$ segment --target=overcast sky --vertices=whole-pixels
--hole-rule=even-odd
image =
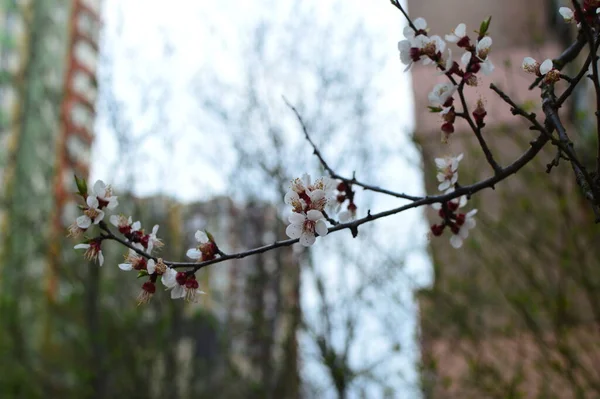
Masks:
[[[198,105],[190,93],[190,86],[201,69],[208,68],[218,71],[223,80],[235,82],[243,65],[239,57],[247,43],[244,38],[249,29],[261,20],[277,21],[288,15],[292,2],[260,0],[243,2],[230,0],[213,1],[181,0],[162,1],[156,0],[104,0],[104,50],[111,54],[109,67],[114,79],[115,94],[125,107],[132,136],[139,137],[158,126],[165,126],[158,135],[142,142],[142,148],[137,148],[139,172],[133,188],[138,195],[169,194],[183,201],[203,200],[215,195],[231,193],[225,182],[230,151],[221,147],[223,162],[217,165],[211,158],[194,157],[192,169],[190,159],[194,141],[203,133],[197,123]],[[378,49],[386,56],[374,83],[382,94],[376,108],[385,121],[380,130],[380,140],[393,139],[395,144],[405,149],[399,156],[386,162],[378,172],[378,181],[385,182],[388,188],[417,195],[423,193],[423,178],[421,174],[419,156],[408,136],[413,124],[413,111],[409,75],[404,73],[398,58],[397,46],[404,24],[400,14],[385,0],[355,0],[343,2],[343,8],[325,7],[323,1],[311,0],[316,19],[334,20],[342,31],[350,21],[362,20],[369,33],[376,37]],[[406,370],[404,388],[414,386],[416,375],[414,363],[418,355],[413,337],[416,323],[416,310],[412,301],[410,286],[426,284],[429,280],[429,262],[424,251],[427,228],[421,213],[417,211],[376,222],[377,233],[386,238],[381,241],[391,248],[409,248],[406,263],[406,280],[397,288],[402,298],[405,322],[397,330],[405,349],[394,364]],[[106,123],[106,115],[100,114],[96,141],[93,153],[92,177],[104,179],[117,185],[125,184],[116,154],[115,136]],[[399,202],[389,198],[375,200],[373,207],[375,211],[397,206]],[[303,293],[305,310],[310,308],[312,294],[308,286]],[[154,107],[160,97],[164,100],[159,111]],[[365,343],[373,332],[366,328]],[[315,172],[310,170],[298,170],[298,176],[305,172]],[[419,397],[412,392],[403,397]],[[371,323],[365,316],[365,326]],[[203,178],[198,179],[199,169]]]

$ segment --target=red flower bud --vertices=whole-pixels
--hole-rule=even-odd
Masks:
[[[146,281],[142,286],[142,289],[147,292],[151,294],[154,294],[156,290],[156,287],[154,283],[150,281]]]
[[[443,233],[445,226],[446,225],[439,225],[435,224],[431,226],[431,231],[434,236],[441,236]]]
[[[187,279],[188,278],[186,273],[184,272],[178,272],[176,276],[176,280],[179,285],[183,285],[186,283]]]

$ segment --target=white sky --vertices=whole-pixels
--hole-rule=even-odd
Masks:
[[[113,55],[113,70],[118,96],[127,108],[134,137],[157,124],[166,126],[159,139],[145,141],[139,155],[139,164],[144,172],[136,181],[134,191],[139,195],[166,193],[185,201],[203,200],[215,195],[227,193],[226,181],[227,163],[217,165],[198,156],[190,169],[191,144],[198,135],[196,114],[198,105],[190,96],[189,87],[198,71],[208,67],[215,69],[226,79],[235,82],[240,70],[239,55],[244,45],[243,32],[262,18],[276,19],[287,14],[291,2],[275,2],[276,6],[265,7],[266,0],[244,1],[223,0],[219,1],[173,0],[168,2],[156,0],[104,0],[104,27],[108,40],[106,46]],[[377,111],[384,115],[393,115],[392,121],[382,128],[379,139],[400,141],[406,152],[384,164],[378,174],[378,180],[386,183],[387,188],[412,194],[422,194],[423,186],[417,152],[404,132],[410,132],[413,122],[413,109],[409,77],[398,60],[397,43],[402,37],[403,18],[386,0],[344,0],[344,12],[355,18],[362,18],[369,32],[380,38],[376,43],[388,54],[375,82],[382,95]],[[405,270],[409,278],[398,290],[406,306],[398,312],[406,312],[405,324],[397,327],[401,342],[410,349],[398,356],[396,363],[405,369],[412,369],[407,378],[415,378],[414,363],[416,356],[413,338],[416,320],[416,311],[412,303],[408,280],[415,279],[419,286],[429,281],[429,261],[423,250],[427,228],[420,212],[412,212],[376,222],[376,233],[386,237],[385,245],[395,249],[407,248],[411,250]],[[93,154],[92,178],[99,178],[117,185],[124,184],[115,154],[114,137],[104,124],[100,124]],[[163,85],[170,89],[163,109],[166,119],[157,121],[155,108],[143,109],[149,88],[159,90]],[[325,1],[305,0],[314,6],[316,18],[338,18],[342,30],[344,20],[338,16],[341,10],[325,6]],[[398,206],[398,201],[390,198],[380,198],[373,205],[375,211]],[[304,287],[304,309],[311,309],[314,292]],[[370,322],[365,315],[366,336],[381,333],[376,329],[369,331]],[[356,353],[359,359],[368,359],[370,354]],[[172,47],[165,52],[165,36]],[[219,149],[226,160],[228,149]],[[413,392],[400,397],[419,397]],[[122,29],[120,35],[115,35],[120,24]],[[202,171],[202,179],[198,178],[198,170]],[[377,352],[377,348],[367,350]]]

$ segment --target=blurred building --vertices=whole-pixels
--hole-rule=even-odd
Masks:
[[[96,95],[95,69],[100,25],[99,14],[100,0],[68,0],[32,1],[3,0],[0,12],[2,22],[0,56],[1,77],[0,86],[0,137],[2,144],[0,151],[0,173],[3,189],[0,195],[1,235],[0,246],[4,259],[27,265],[35,265],[38,272],[49,268],[48,293],[54,296],[55,285],[52,261],[58,250],[54,237],[61,234],[67,221],[72,219],[75,209],[68,205],[74,172],[85,177],[88,173],[94,120],[94,106]],[[72,209],[67,219],[63,213],[68,209]]]
[[[469,203],[468,209],[478,208],[477,226],[459,251],[449,245],[449,233],[432,239],[430,249],[434,267],[434,286],[419,292],[421,324],[422,385],[425,398],[472,398],[541,397],[546,398],[599,397],[600,336],[598,326],[600,283],[593,272],[598,266],[597,231],[593,225],[593,213],[576,188],[569,162],[563,162],[548,175],[545,170],[556,154],[549,145],[535,161],[497,187],[479,192]],[[558,2],[545,0],[523,1],[408,0],[408,10],[412,18],[423,17],[428,21],[430,35],[447,35],[461,22],[467,23],[467,34],[474,38],[481,22],[491,14],[490,34],[494,42],[490,55],[497,70],[489,77],[482,77],[477,88],[466,88],[467,102],[473,111],[477,99],[483,99],[488,115],[483,133],[497,161],[504,167],[515,160],[536,136],[523,121],[511,114],[510,107],[488,88],[492,81],[529,111],[544,115],[539,108],[539,89],[528,91],[533,76],[520,71],[523,58],[528,55],[540,61],[558,56],[575,37],[574,25],[566,26],[558,14]],[[464,153],[459,172],[459,182],[464,185],[492,175],[473,133],[461,119],[447,145],[440,142],[440,118],[429,112],[427,95],[437,83],[445,80],[429,67],[415,66],[412,71],[416,111],[415,141],[421,148],[424,160],[427,193],[438,192],[433,158]],[[565,122],[578,127],[572,133],[579,140],[590,134],[583,129],[584,111],[575,104],[561,110]],[[430,211],[430,223],[438,223],[439,216]],[[586,98],[584,91],[577,91],[574,99]],[[454,58],[460,62],[456,47],[452,45]],[[580,149],[582,158],[586,158],[585,149]],[[566,68],[564,72],[571,75],[574,70]],[[558,92],[565,88],[559,83]]]
[[[99,12],[100,0],[0,0],[0,322],[5,328],[0,340],[0,356],[17,358],[21,365],[0,370],[6,379],[0,385],[16,396],[29,395],[27,385],[22,383],[31,354],[48,344],[51,320],[47,311],[54,301],[58,291],[57,269],[59,265],[60,237],[64,236],[64,211],[69,208],[73,216],[75,209],[69,203],[73,172],[86,176],[89,168],[89,151],[92,140],[96,91],[95,75],[98,34],[100,27]],[[21,329],[28,326],[26,335]],[[18,388],[11,392],[11,384]]]

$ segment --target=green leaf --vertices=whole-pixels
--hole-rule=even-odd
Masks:
[[[208,231],[205,228],[205,232],[209,240],[209,241],[214,243],[215,242],[214,239],[213,235]]]
[[[88,191],[87,187],[87,183],[85,179],[81,179],[76,176],[78,175],[74,175],[75,180],[79,193],[82,197],[85,197],[87,195]]]
[[[429,111],[433,113],[438,113],[442,112],[442,108],[438,107],[428,106]]]
[[[480,24],[479,34],[480,38],[484,37],[487,33],[491,20],[492,17],[490,15],[486,20],[482,21],[481,26]]]
[[[140,278],[145,277],[149,275],[147,271],[145,270],[140,270],[138,273],[137,279],[138,278]]]

